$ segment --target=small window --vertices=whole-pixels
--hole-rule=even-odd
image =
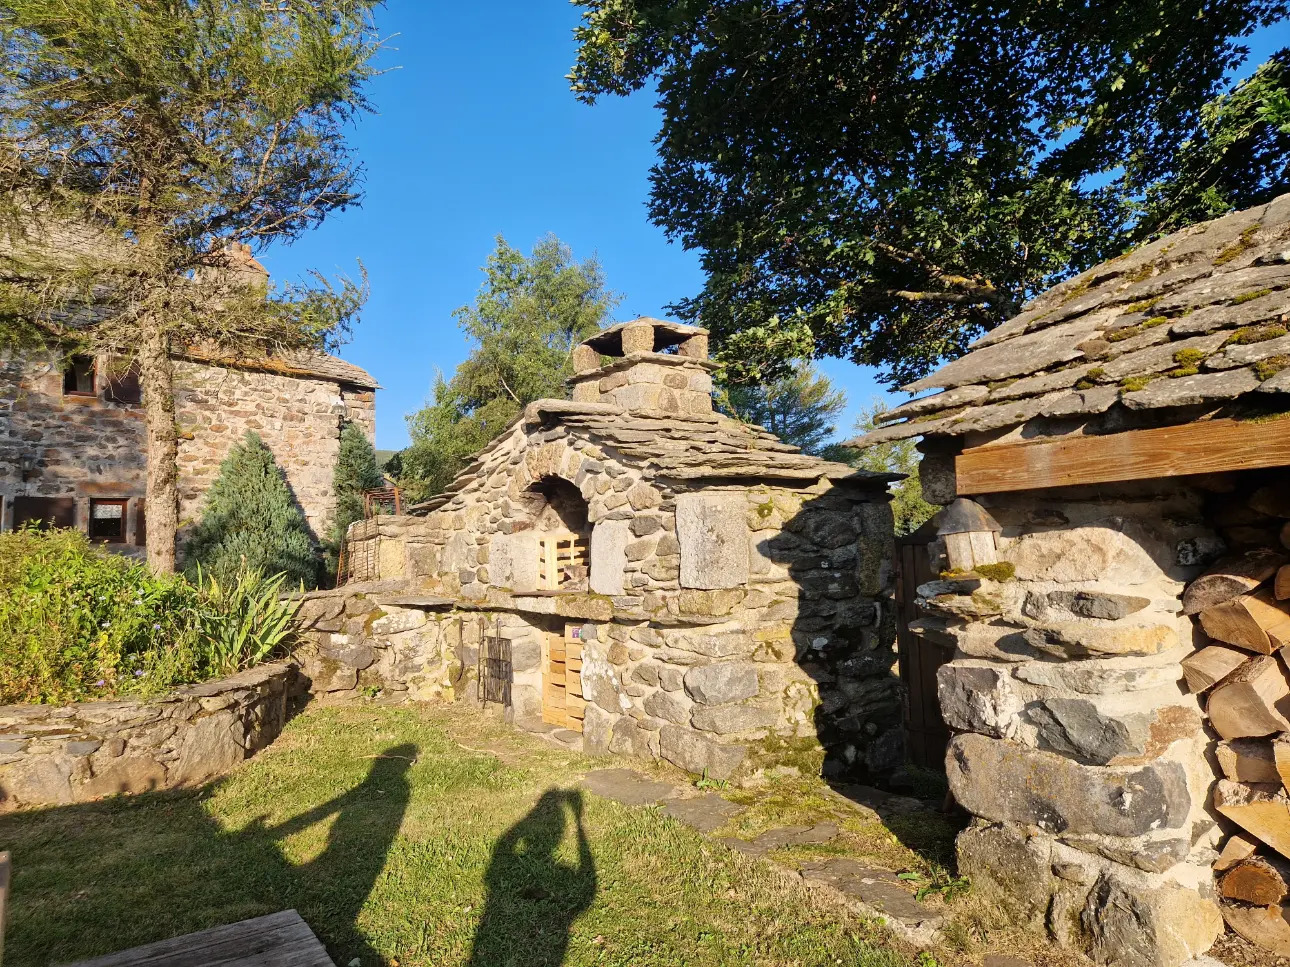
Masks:
[[[95,381],[95,364],[93,358],[88,356],[76,355],[69,358],[64,371],[64,378],[63,389],[64,395],[73,396],[94,396],[96,392]]]
[[[124,543],[126,538],[126,513],[128,499],[91,499],[90,506],[89,536],[91,540],[105,541],[112,543]]]
[[[110,402],[125,404],[139,404],[141,400],[141,389],[139,372],[137,364],[126,365],[119,363],[109,366],[106,376],[105,399]]]
[[[52,527],[71,528],[75,526],[76,502],[74,498],[48,498],[24,496],[13,497],[13,526],[15,530],[32,523],[42,529],[47,529]]]

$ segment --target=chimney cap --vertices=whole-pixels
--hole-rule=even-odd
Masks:
[[[643,316],[633,320],[615,324],[586,339],[582,344],[589,347],[606,356],[624,356],[622,335],[625,329],[644,325],[652,326],[654,333],[654,342],[653,351],[658,352],[684,343],[695,336],[707,335],[707,330],[695,326]]]

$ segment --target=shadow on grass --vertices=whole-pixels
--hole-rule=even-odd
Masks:
[[[473,942],[468,967],[502,967],[513,964],[528,967],[559,967],[564,961],[574,920],[591,906],[597,890],[597,875],[583,821],[583,795],[576,791],[548,790],[528,814],[508,830],[494,846],[485,878],[488,898]],[[571,819],[576,833],[577,863],[563,863],[556,854]],[[517,948],[518,938],[524,938],[524,947]]]
[[[9,967],[79,960],[295,907],[323,939],[340,965],[358,957],[366,967],[382,961],[358,925],[358,917],[381,873],[411,797],[407,773],[418,753],[415,745],[393,745],[374,759],[363,781],[325,803],[270,828],[259,818],[242,830],[228,832],[203,809],[203,794],[159,793],[13,815],[0,820],[0,841],[14,849],[15,874],[5,955]],[[284,856],[283,840],[334,817],[323,849],[315,858],[296,866]]]

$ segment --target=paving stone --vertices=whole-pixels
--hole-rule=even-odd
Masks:
[[[773,829],[759,835],[751,843],[763,852],[775,849],[795,846],[827,843],[839,835],[839,828],[833,823],[826,822],[810,826],[792,826]]]
[[[715,793],[708,793],[699,797],[684,799],[671,799],[665,802],[662,811],[669,816],[704,833],[710,832],[724,825],[731,818],[743,812],[745,808],[729,802]]]
[[[636,806],[654,805],[676,794],[676,788],[670,784],[650,779],[630,769],[618,768],[592,771],[583,778],[582,784],[595,794],[627,805]]]
[[[807,882],[828,886],[906,926],[939,925],[941,918],[926,905],[916,900],[895,873],[870,866],[852,858],[836,857],[802,865],[800,872]]]

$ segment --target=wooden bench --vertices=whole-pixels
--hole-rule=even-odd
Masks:
[[[70,967],[218,967],[335,967],[321,943],[294,909],[229,925],[214,928],[76,963]]]

